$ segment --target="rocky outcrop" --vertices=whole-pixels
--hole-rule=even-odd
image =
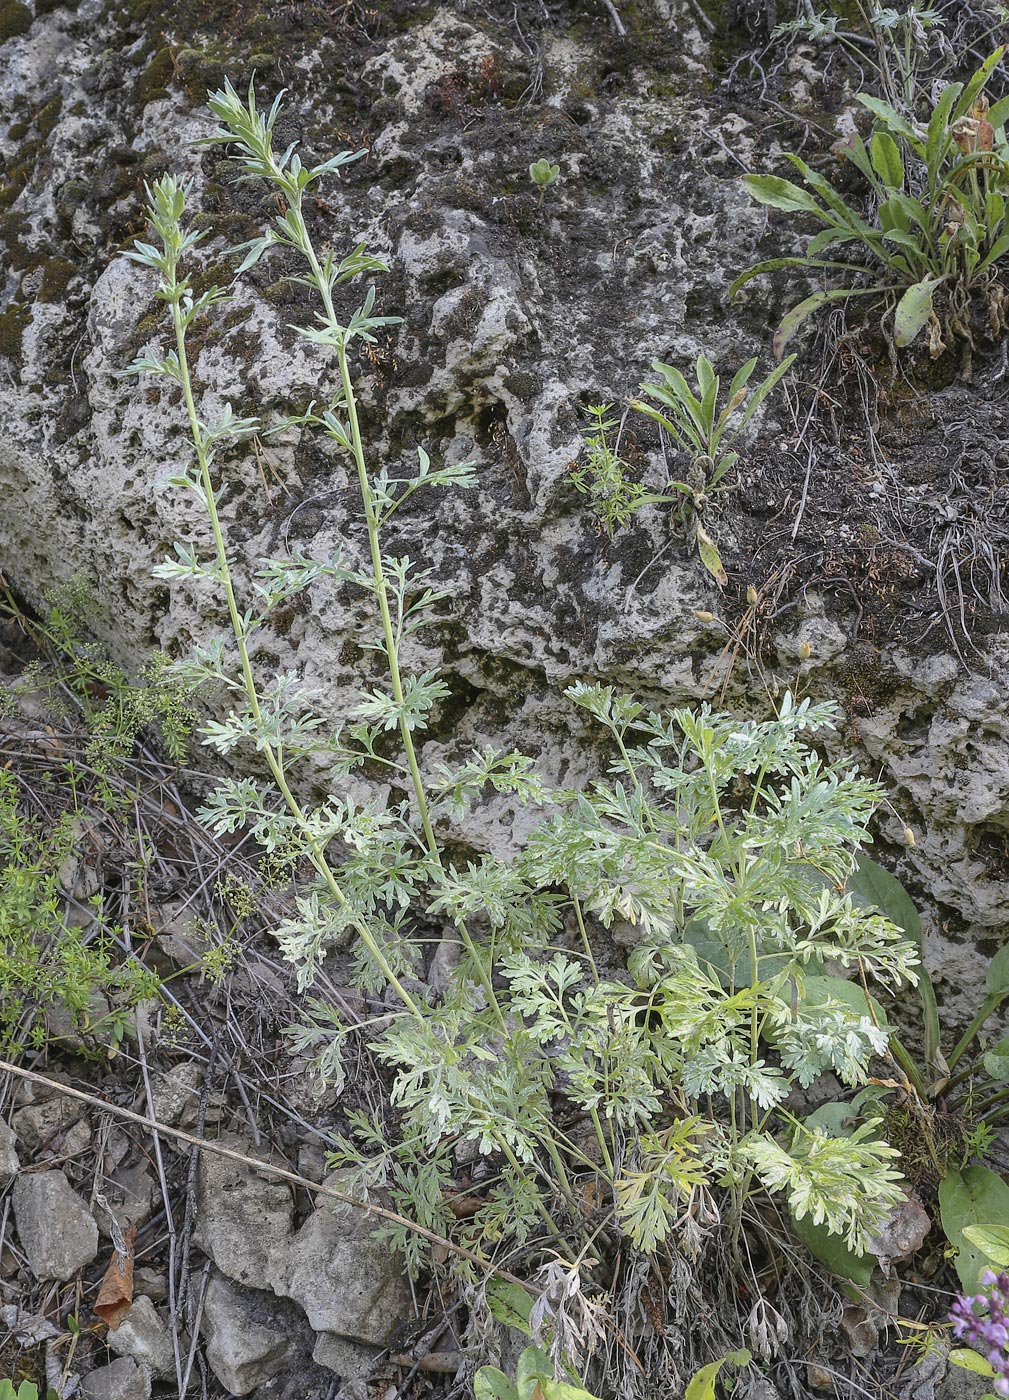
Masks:
[[[965,1019],[956,990],[981,969],[974,943],[1001,936],[1009,908],[1009,744],[1003,710],[1007,656],[999,568],[1009,464],[991,366],[979,354],[970,386],[945,362],[910,414],[871,325],[858,355],[883,389],[867,414],[856,373],[841,378],[810,349],[794,388],[767,405],[732,489],[705,510],[730,575],[719,593],[667,511],[652,506],[609,542],[568,480],[587,403],[626,398],[656,358],[685,366],[702,349],[725,371],[767,348],[781,293],[760,281],[730,305],[728,279],[757,256],[791,252],[792,227],[768,224],[737,178],[743,168],[771,169],[789,145],[830,140],[823,123],[850,130],[854,105],[843,81],[821,79],[816,54],[793,48],[759,92],[721,64],[724,40],[672,5],[630,15],[620,37],[593,4],[559,2],[520,17],[512,5],[381,6],[362,26],[352,7],[300,6],[297,18],[259,23],[231,0],[188,0],[169,11],[146,0],[84,0],[76,7],[41,5],[0,44],[1,147],[8,175],[0,193],[4,309],[0,313],[0,549],[9,580],[30,601],[84,571],[92,594],[87,622],[130,663],[159,648],[175,656],[220,629],[218,605],[207,590],[165,589],[150,573],[177,537],[200,546],[207,534],[192,505],[160,484],[185,452],[173,394],[116,377],[137,351],[163,333],[149,277],[115,255],[142,227],[142,182],[168,166],[192,178],[194,215],[209,231],[199,277],[227,279],[226,246],[254,233],[270,210],[254,189],[234,184],[218,152],[192,149],[209,127],[199,103],[227,71],[240,86],[254,69],[267,96],[294,72],[280,139],[300,139],[309,153],[366,143],[370,153],[312,212],[320,236],[340,248],[365,237],[391,264],[378,289],[382,310],[403,316],[358,367],[366,428],[375,464],[411,463],[420,444],[441,460],[476,462],[478,488],[413,502],[397,519],[389,550],[423,561],[448,597],[445,623],[413,648],[412,662],[444,665],[452,693],[424,747],[425,765],[484,741],[533,751],[548,779],[572,783],[593,767],[592,741],[558,693],[567,680],[596,676],[665,703],[714,699],[758,708],[787,685],[841,703],[846,729],[836,742],[882,776],[896,808],[880,831],[899,848],[905,824],[918,836],[901,869],[931,898],[930,953],[953,1020]],[[251,457],[222,465],[224,515],[246,584],[259,555],[361,549],[350,482],[340,461],[308,438],[268,444],[268,476]],[[209,412],[228,396],[240,411],[270,412],[319,394],[332,373],[287,327],[309,311],[267,258],[192,346]],[[259,645],[258,663],[271,672],[297,664],[336,720],[372,673],[364,605],[350,592],[324,584]],[[656,488],[685,465],[630,421],[621,442],[634,467]],[[522,835],[530,818],[500,801],[467,825],[470,845],[500,846]],[[546,154],[562,176],[541,198],[528,181],[528,163]],[[833,407],[803,420],[829,378]],[[776,84],[786,114],[775,128],[765,118]]]
[[[82,1200],[72,1188],[62,1172],[21,1173],[15,1181],[12,1192],[13,1212],[20,1242],[32,1273],[39,1280],[68,1281],[96,1257],[98,1250],[98,1227]]]
[[[411,1300],[400,1257],[374,1238],[374,1218],[322,1197],[299,1229],[294,1227],[294,1202],[288,1187],[240,1164],[205,1153],[200,1158],[197,1176],[197,1219],[194,1238],[220,1271],[210,1283],[205,1308],[208,1359],[220,1380],[241,1395],[279,1372],[300,1329],[290,1326],[292,1314],[312,1330],[315,1362],[346,1378],[364,1374],[410,1312]],[[228,1139],[228,1145],[241,1150],[240,1140]],[[244,1388],[235,1390],[230,1382],[239,1381]],[[338,1175],[328,1184],[339,1186]]]

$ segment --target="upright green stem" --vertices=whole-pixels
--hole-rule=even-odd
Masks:
[[[346,334],[336,315],[330,286],[320,264],[303,218],[300,194],[292,206],[298,217],[302,251],[310,267],[313,281],[322,300],[327,324],[337,343],[338,366],[352,449],[368,536],[375,596],[378,603],[393,695],[399,716],[399,730],[427,850],[434,863],[442,868],[441,854],[431,819],[427,796],[406,711],[397,637],[393,621],[381,549],[380,532],[381,524],[369,475],[360,427],[353,381],[349,366]],[[462,940],[473,962],[489,1003],[501,1027],[505,1024],[489,972],[464,923],[459,921],[458,926]]]
[[[243,684],[252,717],[259,727],[262,723],[262,714],[242,617],[239,610],[202,429],[197,414],[188,362],[184,324],[177,296],[170,303],[184,399],[214,541],[218,570],[225,593],[229,616],[239,655]],[[310,852],[312,861],[336,901],[343,906],[347,901],[304,812],[289,786],[283,766],[271,744],[265,742],[263,749],[271,774],[289,809],[299,826]],[[370,931],[363,922],[355,921],[355,930],[408,1011],[422,1021],[421,1010],[397,977]],[[165,278],[169,290],[178,291],[174,263]]]

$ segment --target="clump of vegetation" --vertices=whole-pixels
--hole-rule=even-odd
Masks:
[[[1006,51],[998,47],[967,83],[947,84],[923,128],[884,101],[863,92],[858,99],[876,119],[869,145],[856,133],[835,148],[839,157],[852,163],[865,179],[876,210],[870,221],[837,192],[827,179],[797,155],[788,156],[806,188],[776,176],[750,174],[744,178],[753,198],[772,208],[813,217],[824,226],[799,257],[772,258],[747,269],[732,284],[731,295],[757,275],[786,268],[802,269],[851,283],[814,292],[789,310],[774,335],[774,351],[780,357],[788,340],[807,317],[825,305],[859,297],[882,298],[893,311],[892,336],[897,347],[910,346],[927,326],[930,352],[938,357],[954,339],[974,344],[976,307],[982,307],[991,337],[1000,338],[1007,326],[1005,263],[1009,250],[1009,146],[1005,130],[1009,98],[989,106],[984,87]],[[849,262],[822,258],[829,249],[851,244],[865,260]]]
[[[261,179],[283,205],[267,231],[238,250],[243,271],[278,246],[301,264],[297,277],[318,296],[317,317],[298,332],[334,359],[340,387],[329,401],[272,423],[201,413],[187,359],[187,331],[226,296],[217,286],[195,296],[185,267],[199,236],[186,230],[187,188],[167,174],[148,191],[154,242],[137,242],[132,259],[153,272],[173,330],[171,348],[147,350],[130,368],[180,388],[194,453],[174,481],[204,506],[214,538],[209,556],[181,544],[159,573],[177,584],[195,578],[215,582],[226,600],[232,630],[177,666],[177,675],[227,689],[233,708],[204,728],[204,741],[222,753],[258,753],[267,775],[224,780],[206,802],[203,818],[218,833],[246,830],[265,851],[299,851],[310,874],[276,936],[307,991],[331,949],[352,942],[358,987],[383,999],[382,1020],[355,1025],[319,996],[295,1038],[326,1085],[342,1087],[346,1045],[362,1037],[390,1075],[390,1116],[352,1114],[331,1155],[362,1191],[381,1185],[411,1224],[388,1229],[414,1271],[426,1263],[415,1225],[458,1245],[453,1264],[467,1280],[506,1245],[529,1272],[567,1280],[544,1290],[543,1327],[573,1364],[605,1324],[607,1290],[622,1252],[695,1251],[720,1221],[737,1266],[768,1227],[753,1202],[770,1198],[860,1256],[903,1190],[895,1155],[871,1112],[842,1134],[793,1110],[791,1093],[829,1073],[857,1091],[890,1041],[863,987],[893,988],[915,979],[915,948],[888,919],[856,902],[846,886],[881,791],[872,783],[820,759],[811,740],[832,724],[833,707],[785,699],[776,718],[748,723],[710,710],[657,712],[607,687],[577,683],[565,693],[605,731],[613,752],[609,778],[577,793],[547,789],[527,755],[485,749],[427,779],[416,746],[450,688],[438,671],[410,672],[402,639],[428,624],[440,599],[413,562],[385,553],[383,526],[416,490],[474,485],[467,465],[434,468],[422,451],[415,471],[376,471],[369,463],[359,421],[350,352],[391,319],[375,315],[373,287],[345,320],[335,311],[334,288],[383,266],[360,245],[345,256],[316,249],[302,206],[317,183],[355,157],[348,151],[311,168],[272,145],[280,98],[265,112],[227,86],[211,98],[217,133],[244,179]],[[214,466],[220,449],[260,432],[320,433],[357,479],[366,541],[362,557],[270,559],[260,563],[253,607],[239,599]],[[386,681],[363,690],[344,727],[330,737],[299,675],[259,676],[250,644],[279,605],[324,576],[374,605],[373,649],[384,661]],[[438,830],[489,792],[545,809],[543,822],[516,858],[451,859]],[[688,419],[714,469],[727,470],[727,415],[741,408],[752,364],[736,375],[727,409],[717,413],[718,379],[700,367],[702,422],[668,379],[655,393],[673,411],[672,432]],[[322,751],[336,780],[377,762],[397,794],[365,801],[334,793],[313,805],[296,796],[298,766]],[[447,984],[438,996],[416,983],[432,926],[449,954]],[[609,930],[635,931],[626,967],[601,966],[597,953]],[[458,1152],[472,1162],[462,1211]],[[776,371],[751,398],[747,416],[783,371]]]
[[[155,994],[158,979],[137,963],[118,959],[114,931],[105,920],[100,899],[93,900],[89,918],[75,918],[67,904],[71,892],[60,885],[66,869],[76,869],[75,855],[79,834],[72,816],[66,813],[53,826],[27,813],[15,775],[0,769],[0,988],[0,1054],[9,1059],[28,1048],[40,1049],[48,1040],[46,1012],[58,1007],[68,1012],[80,1033],[93,1036],[100,1019],[103,1044],[113,1049],[128,1031],[130,1010],[141,1000]],[[95,998],[110,998],[111,1008],[95,1012]]]
[[[574,466],[571,472],[571,482],[580,493],[586,495],[600,525],[611,540],[617,530],[627,525],[645,505],[660,503],[672,503],[675,498],[653,492],[629,475],[629,469],[619,450],[619,435],[615,446],[610,436],[619,426],[619,420],[610,416],[613,404],[605,403],[588,407],[589,425],[582,433],[586,451],[585,461]]]
[[[142,732],[155,735],[171,762],[183,762],[196,719],[187,688],[177,677],[168,675],[167,659],[158,652],[144,666],[135,680],[111,660],[99,643],[87,640],[83,621],[93,603],[82,579],[49,592],[42,617],[27,615],[0,578],[0,613],[15,621],[38,652],[38,658],[28,663],[5,694],[0,691],[0,704],[10,706],[19,694],[30,693],[42,699],[50,715],[71,717],[83,723],[89,735],[84,761],[99,775],[120,772]],[[110,786],[103,790],[108,804],[118,800]]]

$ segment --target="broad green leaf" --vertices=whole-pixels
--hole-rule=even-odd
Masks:
[[[698,522],[696,526],[696,534],[698,553],[702,563],[718,584],[723,588],[728,582],[728,577],[724,569],[718,548],[712,538]]]
[[[980,262],[977,270],[980,272],[1009,254],[1009,234],[1003,234],[996,242],[988,253]]]
[[[854,1115],[853,1105],[840,1101],[823,1104],[804,1119],[806,1127],[822,1127],[835,1137],[850,1137],[850,1129],[847,1125]]]
[[[912,251],[921,259],[924,255],[920,244],[913,234],[896,227],[892,227],[885,230],[883,236],[887,242],[907,248]]]
[[[542,1380],[539,1385],[543,1400],[597,1400],[597,1397],[591,1395],[582,1387],[563,1382],[552,1380]]]
[[[812,314],[826,304],[859,295],[878,295],[882,288],[870,289],[838,289],[815,293],[801,301],[787,313],[780,323],[773,338],[772,347],[776,359],[780,359],[788,341],[803,322]]]
[[[821,975],[804,977],[805,994],[803,1000],[806,1007],[814,1007],[830,1000],[840,1001],[857,1015],[864,1016],[871,1013],[880,1027],[888,1029],[889,1025],[885,1011],[875,999],[867,996],[860,983],[836,976]]]
[[[757,364],[757,357],[753,357],[738,370],[731,383],[729,393],[729,403],[732,404],[745,388]]]
[[[759,385],[752,395],[734,432],[733,437],[748,423],[760,405],[791,366],[796,358],[795,354],[791,354]]]
[[[856,869],[846,882],[846,888],[855,902],[865,908],[878,911],[904,932],[905,936],[920,950],[921,944],[921,927],[917,909],[901,883],[891,874],[865,854],[859,853]]]
[[[903,188],[905,176],[904,167],[898,146],[887,130],[877,130],[870,141],[870,156],[874,170],[888,188],[899,191]]]
[[[954,103],[962,90],[962,84],[956,83],[945,88],[929,121],[926,145],[926,162],[930,180],[934,188],[943,155],[951,138],[948,131],[950,113]]]
[[[858,93],[855,98],[883,123],[887,130],[903,137],[916,150],[922,153],[923,149],[921,138],[910,124],[889,103],[865,93]]]
[[[980,1275],[989,1265],[987,1258],[963,1233],[969,1226],[984,1226],[1009,1220],[1009,1186],[995,1172],[978,1163],[960,1170],[950,1169],[939,1184],[940,1219],[947,1238],[959,1250],[955,1262],[957,1273],[964,1290],[969,1293],[978,1292]]]
[[[996,130],[1000,127],[1005,125],[1009,118],[1009,97],[1004,97],[997,102],[993,103],[987,115],[989,121]]]
[[[932,312],[934,290],[946,279],[943,277],[925,279],[914,284],[903,294],[896,308],[894,318],[894,342],[899,347],[905,347],[911,344],[926,324]]]
[[[855,271],[866,270],[850,264],[810,257],[781,257],[765,260],[752,266],[737,276],[730,286],[729,291],[730,297],[748,282],[757,276],[773,271],[790,268],[815,269],[840,269],[849,275]]]
[[[475,1400],[518,1400],[518,1392],[514,1383],[497,1368],[485,1366],[477,1370],[474,1380],[474,1392]],[[1,1392],[0,1394],[0,1400],[4,1400]]]
[[[984,1254],[986,1258],[1001,1268],[1009,1267],[1009,1226],[991,1225],[983,1226],[966,1226],[963,1231],[964,1237]]]
[[[715,1382],[724,1364],[724,1359],[707,1364],[698,1370],[688,1384],[683,1400],[716,1400]]]
[[[814,214],[821,218],[826,218],[825,211],[814,198],[792,182],[779,177],[763,175],[748,174],[743,177],[745,183],[753,198],[765,205],[787,212],[802,212]]]
[[[948,1358],[949,1363],[969,1372],[989,1378],[994,1377],[996,1373],[993,1366],[987,1359],[969,1348],[955,1348],[949,1352]]]
[[[1005,1038],[983,1056],[983,1065],[986,1072],[993,1080],[1000,1082],[1009,1082],[1009,1038]]]
[[[803,176],[805,182],[822,198],[824,202],[838,217],[843,224],[848,225],[853,232],[866,227],[859,214],[848,206],[840,194],[832,187],[827,179],[809,166],[799,157],[789,153],[787,157]]]
[[[976,99],[1005,54],[1006,49],[1004,45],[995,49],[975,72],[967,83],[952,112],[951,123],[961,116],[968,114]]]
[[[999,951],[992,960],[986,973],[986,989],[990,996],[1002,998],[1009,996],[1009,944],[1005,944]]]
[[[832,148],[839,159],[846,159],[851,161],[879,194],[883,193],[880,183],[873,170],[869,154],[861,137],[858,133],[854,131],[846,140],[835,143]]]
[[[854,230],[847,231],[831,226],[821,231],[810,239],[806,246],[806,254],[809,259],[813,259],[826,250],[846,243],[857,242],[866,242],[865,237],[860,231]],[[859,270],[852,265],[845,264],[846,269],[850,272]]]
[[[807,1215],[800,1220],[792,1219],[792,1230],[813,1256],[823,1264],[836,1276],[847,1280],[863,1288],[869,1284],[876,1261],[870,1253],[859,1256],[847,1247],[842,1236],[829,1233],[825,1224],[815,1225]]]
[[[517,1284],[503,1278],[499,1275],[494,1275],[486,1287],[485,1294],[490,1311],[496,1320],[506,1326],[511,1327],[527,1335],[531,1335],[529,1322],[532,1300],[528,1292]]]
[[[518,1394],[518,1400],[531,1400],[537,1387],[545,1380],[552,1380],[554,1375],[554,1367],[547,1353],[537,1346],[529,1346],[520,1354],[516,1369],[516,1387]]]
[[[695,366],[696,381],[703,401],[709,387],[716,379],[714,369],[707,357],[702,354],[697,359]]]

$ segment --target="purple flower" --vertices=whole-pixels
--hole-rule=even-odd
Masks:
[[[980,1281],[985,1292],[975,1295],[961,1295],[954,1302],[950,1311],[950,1317],[956,1337],[976,1345],[986,1356],[995,1371],[994,1389],[999,1396],[1009,1396],[1009,1273],[985,1270]]]

